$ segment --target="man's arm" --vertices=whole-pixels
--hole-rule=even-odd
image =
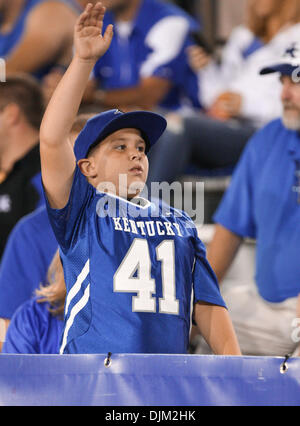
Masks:
[[[5,339],[6,334],[10,321],[11,320],[4,318],[0,318],[0,353],[2,350],[3,345],[5,341]]]
[[[52,61],[59,61],[60,57],[64,57],[67,49],[71,61],[72,47],[72,39],[73,29],[76,17],[69,7],[59,2],[46,2],[34,8],[28,18],[23,36],[21,41],[13,52],[6,59],[6,70],[7,74],[18,72],[33,72]]]
[[[243,240],[243,238],[234,233],[233,233],[221,225],[217,224],[215,229],[215,233],[212,240],[209,244],[207,250],[207,257],[208,261],[211,266],[217,277],[219,282],[223,279],[233,260]]]
[[[204,338],[212,350],[215,355],[241,355],[241,353],[235,332],[227,310],[223,307],[203,302],[199,302],[195,304],[194,311],[194,317],[201,334]]]
[[[93,101],[105,107],[114,107],[118,106],[125,109],[130,109],[138,107],[145,109],[154,109],[158,106],[168,93],[172,86],[183,79],[183,73],[187,65],[186,55],[184,51],[189,35],[191,29],[189,21],[184,16],[167,16],[154,23],[143,42],[150,52],[146,57],[140,66],[139,71],[140,78],[138,83],[133,87],[101,91],[96,91]]]
[[[79,18],[75,26],[74,37],[75,55],[69,67],[57,87],[49,103],[42,122],[40,133],[40,146],[42,177],[44,186],[50,205],[54,208],[63,208],[68,201],[75,168],[75,157],[68,136],[80,106],[85,88],[92,70],[96,62],[108,49],[113,35],[112,26],[108,26],[104,35],[102,37],[102,28],[105,9],[100,2],[95,5],[89,4]]]
[[[141,79],[140,83],[136,86],[122,89],[106,90],[107,91],[95,90],[95,81],[93,89],[90,87],[86,94],[86,100],[90,102],[95,103],[108,108],[114,108],[118,107],[122,109],[138,107],[150,110],[155,108],[167,94],[171,87],[171,83],[169,80],[153,76]]]

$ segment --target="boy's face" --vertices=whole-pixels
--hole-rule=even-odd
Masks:
[[[145,153],[146,144],[138,129],[127,128],[116,131],[106,138],[90,152],[87,159],[81,160],[78,163],[81,170],[85,175],[90,183],[101,191],[113,192],[117,195],[127,198],[132,198],[140,193],[147,179],[149,165],[147,156]]]

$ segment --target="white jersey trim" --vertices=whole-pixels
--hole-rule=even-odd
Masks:
[[[84,308],[88,301],[90,296],[90,284],[88,284],[81,299],[77,302],[72,309],[69,317],[66,323],[66,324],[63,336],[62,344],[60,350],[60,354],[63,354],[67,341],[68,334],[70,329],[73,324],[75,318],[80,311]]]
[[[189,29],[189,24],[188,20],[180,16],[171,16],[161,19],[149,32],[145,40],[145,44],[149,46],[153,51],[148,57],[141,67],[140,74],[143,77],[150,77],[158,67],[168,63],[178,56],[182,48]]]
[[[89,268],[89,258],[78,276],[76,282],[68,293],[67,300],[66,298],[65,312],[65,316],[67,315],[69,306],[72,300],[76,295],[79,291],[81,287],[83,282],[86,278],[89,273],[90,269]]]

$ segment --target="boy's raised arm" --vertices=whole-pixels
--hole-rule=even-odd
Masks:
[[[76,23],[74,33],[74,42],[75,52],[74,57],[68,69],[56,89],[47,107],[40,129],[40,146],[42,177],[44,187],[51,207],[56,208],[63,208],[68,200],[75,168],[75,156],[69,138],[70,130],[77,115],[90,74],[96,62],[109,48],[113,34],[112,25],[108,26],[102,37],[103,20],[105,9],[100,2],[95,5],[88,4]]]

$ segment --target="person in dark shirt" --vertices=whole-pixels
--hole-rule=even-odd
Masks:
[[[43,203],[40,174],[39,137],[39,129],[44,110],[44,103],[42,93],[38,84],[33,78],[23,75],[16,75],[7,78],[6,82],[0,84],[0,259],[11,230],[20,218],[32,211]]]

